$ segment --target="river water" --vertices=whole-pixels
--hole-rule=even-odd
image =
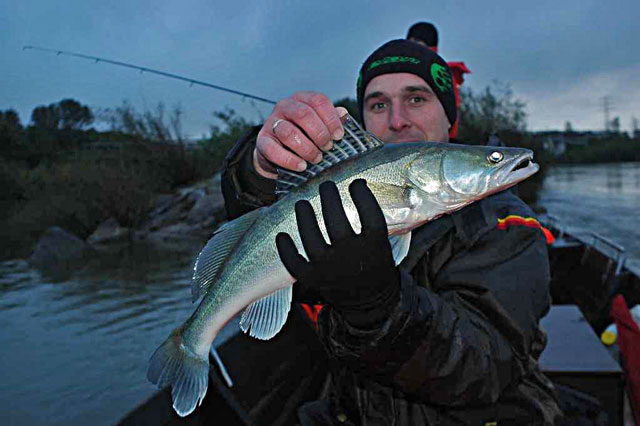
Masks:
[[[627,263],[634,271],[640,271],[640,228],[637,223],[640,212],[640,163],[612,163],[606,164],[558,166],[547,173],[539,202],[547,209],[548,213],[556,217],[565,225],[567,230],[576,232],[585,231],[595,232],[624,247],[628,256]]]
[[[145,379],[147,361],[150,355],[172,330],[189,316],[194,308],[190,300],[189,282],[194,259],[204,241],[165,250],[143,245],[128,248],[95,258],[65,278],[55,278],[32,269],[25,260],[0,261],[0,328],[3,346],[0,354],[0,425],[112,425],[156,390]],[[549,212],[572,227],[594,230],[626,247],[632,264],[640,264],[640,233],[634,219],[640,210],[640,163],[556,167],[547,174],[540,202]]]

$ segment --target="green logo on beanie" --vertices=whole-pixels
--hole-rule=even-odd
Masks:
[[[452,90],[452,79],[449,73],[445,67],[435,62],[431,65],[430,72],[432,77],[436,85],[441,92],[446,92]]]
[[[420,60],[414,57],[402,56],[388,56],[381,59],[375,61],[368,67],[367,71],[368,71],[382,65],[394,63],[410,63],[415,65],[420,64]]]

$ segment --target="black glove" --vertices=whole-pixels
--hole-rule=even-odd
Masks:
[[[319,297],[339,312],[347,322],[355,326],[370,326],[386,319],[396,304],[399,296],[399,273],[395,265],[388,237],[388,231],[382,210],[363,179],[358,179],[351,183],[349,191],[359,215],[362,227],[360,235],[354,232],[347,218],[335,183],[329,181],[321,184],[319,189],[323,216],[331,244],[327,244],[321,232],[311,204],[305,200],[298,201],[295,206],[296,217],[301,240],[310,261],[299,254],[290,234],[280,233],[276,236],[276,244],[281,260],[288,271],[298,281],[294,285],[294,295],[303,294],[307,301],[315,297]]]

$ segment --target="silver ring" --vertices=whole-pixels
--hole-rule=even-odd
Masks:
[[[277,119],[272,126],[271,130],[273,135],[277,136],[275,132],[276,128],[281,122],[286,121],[283,119]]]

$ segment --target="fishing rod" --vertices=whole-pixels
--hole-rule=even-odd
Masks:
[[[95,61],[96,63],[101,62],[123,67],[139,70],[141,73],[146,72],[159,75],[166,77],[188,82],[191,85],[198,85],[238,95],[247,98],[270,104],[275,105],[275,101],[243,92],[216,85],[206,82],[193,79],[175,74],[127,63],[89,55],[73,52],[53,49],[29,45],[25,45],[22,50],[36,50],[56,53],[58,55],[67,55]]]

